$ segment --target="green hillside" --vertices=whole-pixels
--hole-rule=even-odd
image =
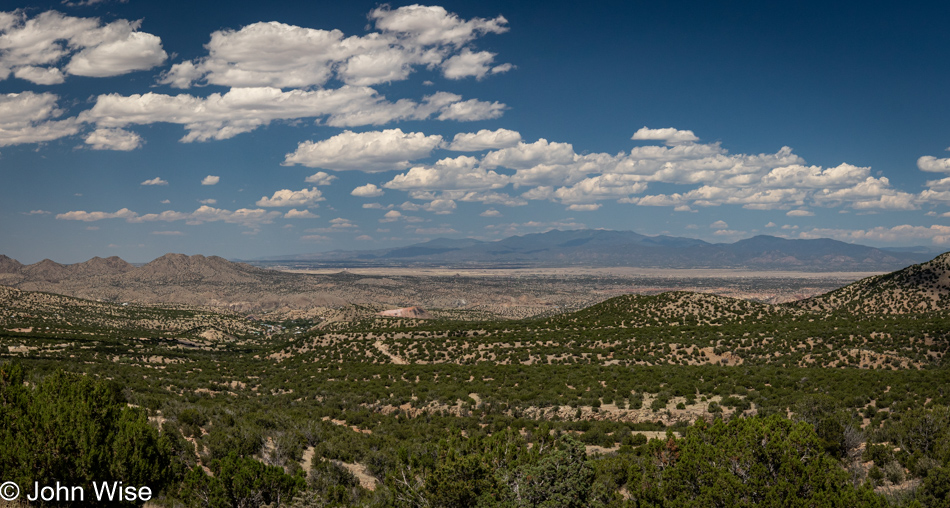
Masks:
[[[864,279],[827,294],[797,302],[795,307],[822,312],[839,312],[871,315],[946,312],[950,309],[950,253],[945,253],[927,262],[919,264],[891,273]]]
[[[85,398],[54,389],[68,379],[88,380],[81,390],[107,390],[110,407],[135,406],[139,414],[112,410],[102,426],[134,429],[148,418],[152,430],[138,430],[124,442],[152,454],[149,462],[160,506],[494,506],[684,506],[696,505],[943,506],[950,484],[950,371],[945,359],[950,342],[950,318],[940,298],[925,312],[870,312],[896,288],[923,295],[938,289],[947,266],[945,255],[933,262],[858,283],[805,304],[776,306],[698,293],[674,292],[651,296],[625,295],[573,313],[522,321],[393,320],[354,313],[353,320],[268,322],[192,308],[143,307],[0,289],[0,411],[9,441],[42,430],[19,415],[49,407],[73,407]],[[0,464],[25,484],[45,479],[27,454],[0,451]],[[104,460],[86,475],[94,479],[143,477],[121,472],[125,462]],[[38,441],[58,468],[72,455],[49,448],[54,441]],[[818,306],[836,293],[850,295],[848,306]],[[103,439],[96,446],[112,449],[121,445]],[[55,425],[68,434],[73,423]]]

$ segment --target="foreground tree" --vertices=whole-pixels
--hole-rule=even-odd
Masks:
[[[740,418],[725,422],[719,419],[710,425],[701,420],[687,430],[681,440],[669,435],[666,441],[654,440],[649,443],[639,461],[632,465],[628,488],[638,506],[806,506],[810,507],[855,506],[887,506],[886,501],[868,488],[856,488],[849,481],[848,475],[837,460],[827,453],[823,442],[815,433],[814,427],[805,422],[794,422],[774,415],[766,418]]]
[[[37,481],[41,485],[53,485],[58,481],[61,485],[89,487],[93,481],[121,481],[125,486],[148,487],[155,496],[169,483],[178,480],[173,462],[174,443],[149,424],[144,411],[127,406],[117,385],[60,371],[45,378],[33,387],[24,384],[24,372],[20,364],[0,364],[0,468],[5,480],[17,482],[23,493]]]
[[[267,505],[279,506],[290,502],[295,494],[306,487],[306,481],[303,476],[287,475],[281,467],[267,465],[254,459],[242,457],[233,452],[222,459],[212,461],[210,466],[213,476],[207,475],[201,467],[197,466],[188,473],[180,486],[179,499],[188,506],[204,508],[249,508]]]
[[[554,437],[546,426],[542,426],[537,439],[530,448],[523,437],[508,429],[487,437],[464,438],[456,437],[441,443],[434,455],[425,452],[402,455],[394,472],[387,477],[387,485],[394,494],[393,504],[398,506],[465,507],[540,507],[557,508],[604,506],[609,494],[595,492],[595,471],[586,455],[584,445],[571,437]]]

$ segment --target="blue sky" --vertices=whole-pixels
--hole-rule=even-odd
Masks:
[[[892,3],[602,2],[592,6],[569,2],[450,2],[428,5],[364,2],[232,2],[225,11],[211,3],[85,1],[5,4],[0,19],[0,252],[28,263],[45,258],[74,263],[98,255],[145,262],[169,251],[246,258],[340,249],[368,249],[407,244],[443,236],[491,239],[552,229],[605,228],[728,242],[758,234],[803,238],[828,237],[876,246],[950,245],[950,102],[945,88],[950,79],[950,6],[933,2],[907,9]]]

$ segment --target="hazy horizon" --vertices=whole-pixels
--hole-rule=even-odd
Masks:
[[[118,256],[127,262],[138,265],[147,263],[168,254],[183,254],[189,256],[200,255],[208,257],[217,256],[233,261],[244,261],[248,262],[289,260],[295,256],[311,254],[327,253],[335,251],[350,252],[362,252],[376,250],[385,250],[386,248],[345,249],[329,249],[300,252],[288,252],[253,258],[228,257],[214,252],[206,252],[196,251],[190,252],[168,251],[150,258],[125,258]],[[851,244],[897,251],[911,251],[936,256],[950,250],[950,248],[931,247],[923,245],[892,247],[885,246],[877,247],[856,242],[851,242]],[[115,254],[97,254],[84,259],[65,261],[47,256],[39,259],[19,259],[12,256],[7,256],[26,265],[33,264],[48,259],[61,264],[72,264],[81,263],[96,257],[106,258],[118,255]],[[713,245],[730,245],[744,240],[748,240],[755,237],[751,236],[733,241],[717,242],[708,242]],[[414,243],[399,244],[387,248],[401,248],[421,244],[427,242],[412,242]],[[487,240],[489,242],[497,242],[511,237]],[[632,231],[622,231],[597,229],[601,231],[628,232],[637,233]],[[668,270],[692,270],[687,268],[682,269],[674,268],[668,268]],[[596,231],[592,229],[578,230],[579,231]],[[440,237],[431,240],[445,239],[445,237]],[[7,255],[1,251],[0,255]],[[459,241],[464,238],[455,238]]]

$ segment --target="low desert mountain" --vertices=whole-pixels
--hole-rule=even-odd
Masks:
[[[154,260],[139,268],[133,270],[130,275],[133,280],[141,281],[168,282],[206,282],[231,284],[260,282],[261,277],[269,273],[265,270],[241,263],[235,263],[217,256],[206,257],[201,255],[190,256],[170,253]]]
[[[69,277],[71,272],[67,265],[60,264],[48,259],[45,259],[37,263],[23,267],[20,273],[31,279],[52,282],[56,282]]]
[[[105,258],[95,257],[85,262],[69,266],[71,275],[86,276],[102,276],[115,275],[127,272],[134,269],[133,265],[116,256]]]

